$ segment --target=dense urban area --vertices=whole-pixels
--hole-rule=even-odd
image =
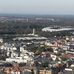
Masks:
[[[74,74],[74,16],[64,16],[56,15],[52,16],[44,15],[46,16],[32,15],[20,15],[22,16],[14,15],[7,15],[1,16],[0,14],[0,74]]]

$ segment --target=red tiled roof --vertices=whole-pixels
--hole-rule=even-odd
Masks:
[[[69,58],[73,58],[74,56],[74,54],[65,54],[64,57]]]

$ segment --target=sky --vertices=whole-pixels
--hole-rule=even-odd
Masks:
[[[9,13],[14,14],[71,14],[69,15],[74,14],[74,0],[0,0],[0,13],[6,13],[11,14]]]

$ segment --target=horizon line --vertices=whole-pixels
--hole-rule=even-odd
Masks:
[[[0,17],[1,15],[4,16],[2,15],[7,16],[5,15],[12,16],[10,15],[14,16],[18,16],[16,15],[23,16],[74,16],[74,14],[29,14],[17,13],[0,13]]]

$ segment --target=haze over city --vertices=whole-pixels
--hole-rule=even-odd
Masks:
[[[74,0],[0,0],[0,13],[7,14],[59,14],[57,15],[62,14],[63,14],[66,15],[64,14],[69,15],[67,14],[72,15],[74,14]]]
[[[74,0],[0,0],[0,74],[74,74]]]

